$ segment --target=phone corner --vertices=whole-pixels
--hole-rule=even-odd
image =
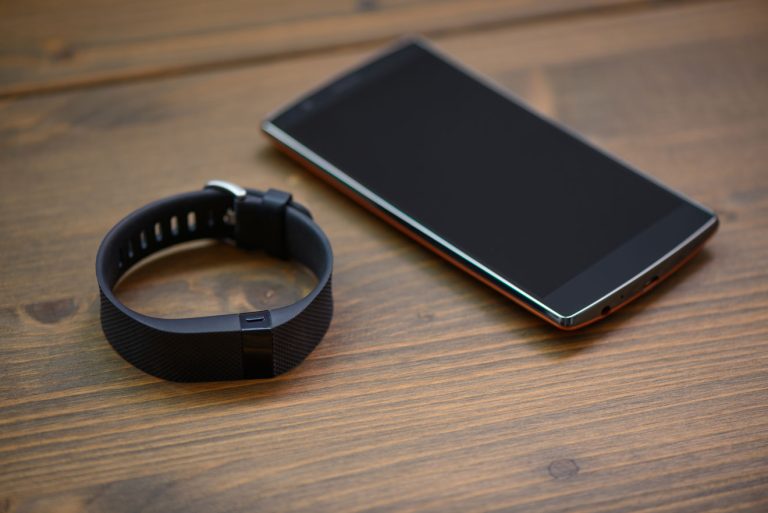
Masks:
[[[705,213],[709,217],[701,226],[698,231],[700,235],[704,235],[704,238],[708,238],[718,230],[720,226],[720,217],[717,212],[713,209],[691,200],[687,200],[691,203]]]
[[[563,331],[572,331],[577,329],[581,326],[577,322],[575,316],[562,316],[557,319],[556,324],[557,328]]]
[[[710,211],[711,217],[712,215],[711,225],[708,230],[710,236],[717,232],[720,226],[720,218],[716,212],[714,211]]]
[[[275,125],[272,122],[273,117],[268,117],[261,120],[260,125],[260,132],[263,137],[267,139],[270,143],[275,144],[279,141],[275,131],[276,129]]]
[[[540,315],[543,319],[556,328],[563,331],[571,331],[580,327],[577,323],[576,315],[565,315],[549,311]]]
[[[259,125],[261,132],[267,134],[269,133],[272,125],[272,121],[273,117],[271,116],[266,116],[260,120]]]
[[[699,250],[708,240],[710,240],[720,228],[720,216],[713,210],[705,208],[705,212],[709,215],[709,217],[698,230],[698,234],[696,238]]]
[[[401,35],[395,39],[395,46],[407,46],[413,44],[423,47],[427,47],[430,45],[429,41],[426,36],[420,33],[416,32],[408,32]]]

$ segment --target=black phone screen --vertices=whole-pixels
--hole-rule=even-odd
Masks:
[[[466,73],[417,43],[406,45],[366,65],[274,118],[274,125],[417,222],[535,297],[543,298],[617,248],[679,208],[698,210],[695,206],[639,174]]]

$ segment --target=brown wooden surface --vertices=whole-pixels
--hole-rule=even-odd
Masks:
[[[768,511],[768,6],[761,0],[639,5],[464,28],[435,38],[437,45],[616,154],[718,211],[722,227],[701,255],[653,293],[591,328],[575,333],[558,332],[396,233],[274,151],[258,133],[259,119],[270,110],[370,53],[378,36],[354,44],[339,20],[337,49],[275,58],[154,79],[121,81],[131,56],[114,53],[116,80],[101,87],[76,87],[49,94],[6,96],[0,106],[0,511],[585,511]],[[326,339],[301,367],[271,382],[171,384],[147,376],[120,359],[101,334],[93,262],[99,239],[124,214],[153,199],[197,187],[214,176],[254,187],[284,187],[310,207],[334,245],[336,315]],[[289,265],[249,258],[225,247],[202,245],[149,263],[124,281],[120,295],[132,306],[157,315],[205,314],[287,303],[311,286],[311,277]],[[3,61],[4,83],[36,92],[47,81],[59,88],[58,75],[31,75]],[[52,21],[87,6],[85,1],[26,16]],[[290,9],[276,2],[262,19],[278,24]],[[441,3],[413,2],[439,19]],[[125,28],[162,34],[165,27]],[[300,24],[284,26],[301,39]],[[110,56],[97,73],[112,72]],[[223,56],[201,50],[205,61]]]
[[[144,78],[210,70],[225,66],[246,65],[288,56],[323,51],[368,41],[379,41],[400,34],[417,31],[430,35],[583,13],[596,12],[615,6],[637,7],[647,4],[648,0],[327,0],[264,1],[257,4],[246,0],[204,1],[181,0],[87,1],[68,2],[66,6],[49,0],[0,3],[0,97]]]

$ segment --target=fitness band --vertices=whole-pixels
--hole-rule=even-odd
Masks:
[[[298,365],[316,347],[327,331],[333,312],[331,285],[333,258],[330,243],[305,207],[293,201],[290,194],[272,189],[265,192],[243,188],[227,182],[210,181],[203,190],[178,195],[154,202],[128,215],[110,230],[101,243],[96,257],[96,273],[101,296],[101,325],[107,340],[124,359],[149,374],[172,381],[211,381],[274,377]],[[262,311],[180,319],[163,319],[140,314],[123,305],[113,293],[113,288],[126,271],[146,257],[158,251],[182,242],[207,238],[228,241],[245,250],[262,249],[269,255],[283,259],[294,259],[309,268],[317,278],[317,285],[306,297],[291,305]]]

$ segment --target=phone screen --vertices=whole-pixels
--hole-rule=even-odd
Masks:
[[[545,298],[616,249],[678,209],[688,209],[687,217],[693,225],[704,221],[709,214],[544,119],[420,45],[408,44],[348,75],[273,119],[273,124],[403,213],[534,297]]]

